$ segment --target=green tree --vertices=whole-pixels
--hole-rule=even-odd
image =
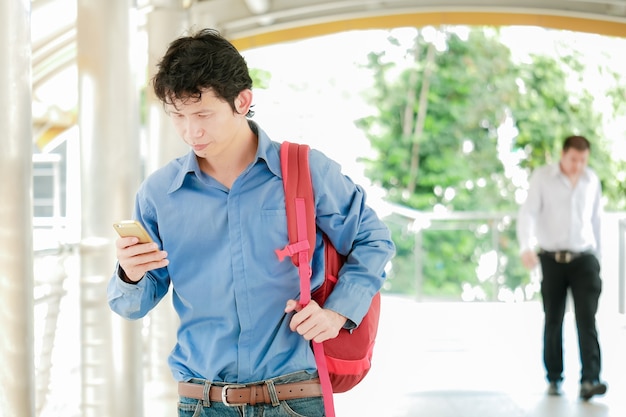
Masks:
[[[573,134],[582,135],[590,139],[592,146],[590,165],[599,175],[607,201],[607,209],[623,209],[626,205],[624,177],[621,181],[615,181],[617,172],[624,171],[624,162],[612,158],[610,143],[605,138],[603,129],[604,115],[595,109],[595,98],[585,86],[583,76],[585,68],[581,62],[582,58],[573,51],[559,60],[544,56],[533,56],[532,63],[521,65],[519,82],[521,95],[518,100],[512,104],[512,109],[519,132],[516,141],[517,146],[525,151],[526,158],[521,161],[521,166],[531,170],[541,165],[558,161],[561,151],[564,138]],[[617,86],[611,93],[615,95],[613,102],[613,115],[617,114],[625,105],[626,99],[615,94],[624,90]],[[613,72],[613,77],[619,76]]]
[[[577,56],[571,55],[561,59],[534,55],[530,64],[513,64],[509,49],[499,41],[497,29],[472,27],[466,34],[456,28],[437,28],[439,43],[427,38],[432,28],[417,29],[414,43],[406,48],[407,61],[403,66],[388,59],[385,52],[372,52],[368,58],[368,68],[374,72],[374,87],[367,98],[378,109],[378,113],[357,122],[381,157],[365,160],[368,176],[387,190],[390,201],[421,211],[444,210],[448,212],[513,212],[518,209],[514,196],[520,186],[502,161],[515,150],[510,142],[514,134],[504,135],[502,128],[506,126],[517,133],[514,146],[524,152],[522,166],[528,170],[557,156],[564,136],[575,133],[601,138],[601,117],[594,111],[592,95],[583,87],[574,95],[567,86],[573,77],[581,77],[584,67]],[[395,227],[394,235],[398,248],[393,275],[387,286],[388,291],[410,293],[421,291],[421,295],[459,297],[466,286],[480,290],[487,299],[494,299],[499,288],[520,289],[529,283],[529,277],[519,260],[513,220],[510,215],[499,219],[459,222],[453,230],[439,230],[440,222],[420,231],[422,251],[419,266],[412,260],[417,252],[408,228]],[[482,260],[493,252],[495,241],[500,251],[493,280],[487,281],[477,272]],[[607,160],[606,145],[599,140],[593,157],[600,165]],[[419,288],[403,275],[411,272],[418,276],[420,267],[424,279]],[[390,46],[403,47],[397,39],[390,38]]]
[[[269,87],[271,79],[271,74],[269,71],[257,68],[250,68],[249,72],[253,82],[253,88],[258,89],[266,89]]]
[[[487,207],[494,209],[510,206],[510,200],[499,195],[499,185],[503,168],[497,154],[497,129],[506,115],[507,104],[517,95],[515,80],[516,75],[510,64],[510,52],[493,34],[489,36],[480,30],[472,30],[466,40],[454,32],[444,30],[440,33],[447,38],[445,50],[435,52],[431,62],[428,57],[434,49],[433,44],[425,41],[422,32],[417,33],[415,45],[407,52],[415,57],[414,65],[403,70],[397,78],[392,78],[387,74],[396,69],[393,63],[385,62],[385,52],[369,54],[369,67],[375,71],[375,94],[369,98],[378,108],[380,114],[358,121],[376,150],[386,157],[367,161],[369,176],[389,191],[390,200],[420,210],[431,210],[437,203],[451,210],[472,210]],[[417,158],[417,163],[411,163],[413,158]]]

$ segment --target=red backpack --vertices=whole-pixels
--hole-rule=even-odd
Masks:
[[[283,142],[280,149],[281,165],[285,194],[289,239],[289,243],[285,248],[276,250],[280,262],[287,256],[291,256],[292,261],[299,269],[301,294],[300,303],[306,306],[312,297],[321,307],[338,280],[338,273],[345,260],[335,249],[328,238],[324,235],[325,259],[325,281],[312,295],[310,286],[311,268],[310,264],[315,246],[316,238],[315,205],[308,159],[309,147],[305,145]],[[378,326],[380,311],[380,293],[376,293],[369,308],[360,325],[352,331],[341,329],[337,337],[321,343],[312,342],[323,392],[327,417],[334,417],[334,407],[331,394],[348,391],[360,382],[370,370],[373,350]]]

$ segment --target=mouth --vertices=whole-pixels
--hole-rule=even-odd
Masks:
[[[191,146],[196,152],[204,150],[208,145],[209,144],[195,144]]]

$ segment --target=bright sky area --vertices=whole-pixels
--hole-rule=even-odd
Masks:
[[[369,154],[369,145],[363,133],[355,127],[354,120],[371,113],[373,109],[361,99],[361,93],[371,85],[371,73],[364,67],[368,52],[388,49],[387,36],[391,34],[410,43],[415,33],[415,28],[399,28],[390,31],[384,30],[352,31],[243,51],[249,66],[269,71],[272,76],[269,90],[255,90],[255,118],[275,140],[287,140],[304,141],[321,150],[341,163],[345,172],[357,182],[367,184],[362,167],[355,158]],[[626,61],[622,57],[626,44],[626,39],[605,37],[601,35],[516,26],[501,28],[502,41],[510,47],[515,60],[526,60],[529,54],[547,54],[555,56],[573,50],[580,52],[588,66],[585,87],[596,92],[598,109],[603,109],[607,104],[604,92],[610,79],[599,74],[595,63],[605,63],[626,77]],[[626,118],[607,122],[606,135],[616,143],[616,155],[626,159]],[[398,54],[395,58],[401,62],[405,58]],[[572,89],[581,87],[572,83]]]

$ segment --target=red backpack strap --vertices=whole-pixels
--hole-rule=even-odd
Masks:
[[[306,306],[311,300],[310,278],[311,274],[310,260],[312,259],[316,241],[315,208],[313,191],[308,160],[309,149],[307,145],[283,142],[280,149],[281,167],[285,197],[289,240],[289,244],[282,249],[275,250],[281,262],[286,256],[291,256],[292,262],[298,267],[300,279],[300,304]],[[335,417],[332,386],[330,380],[322,343],[312,342],[315,358],[322,387],[325,412],[326,417]]]
[[[287,215],[289,239],[292,244],[299,241],[297,226],[296,199],[301,197],[304,201],[306,211],[305,215],[307,240],[309,241],[309,259],[312,258],[315,247],[316,234],[314,197],[309,167],[309,146],[302,144],[283,142],[280,149],[281,161],[281,166],[285,196]],[[294,264],[298,265],[298,257],[291,253]]]
[[[310,263],[315,247],[316,234],[315,227],[315,210],[313,192],[308,160],[309,146],[287,142],[283,142],[280,149],[281,165],[287,217],[289,244],[282,249],[275,250],[281,262],[286,256],[291,256],[292,262],[299,268],[301,277],[301,296],[300,303],[306,305],[310,300],[310,278],[311,274]]]

